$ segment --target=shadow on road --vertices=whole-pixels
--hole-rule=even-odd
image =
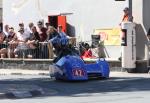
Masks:
[[[35,85],[41,88],[45,92],[43,93],[45,94],[38,96],[44,98],[42,97],[57,96],[70,96],[74,97],[81,96],[89,96],[94,93],[106,94],[112,92],[131,92],[146,91],[150,91],[150,78],[138,77],[113,77],[109,79],[103,80],[91,80],[84,82],[70,82],[56,81],[51,79],[47,77],[48,78],[40,78],[22,79],[14,79],[0,80],[0,85],[2,84],[9,85],[14,84],[18,85],[22,84],[31,86],[34,85]],[[12,89],[16,87],[12,87],[8,89]],[[1,94],[1,89],[0,92]],[[32,96],[31,98],[33,98]]]

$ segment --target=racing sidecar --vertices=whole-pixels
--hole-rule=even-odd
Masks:
[[[91,78],[109,78],[109,74],[110,70],[109,71],[109,66],[108,62],[103,59],[98,60],[94,63],[88,64],[84,63],[84,62],[80,57],[76,56],[67,55],[67,56],[61,58],[57,63],[52,66],[51,64],[50,69],[50,75],[51,77],[55,77],[56,80],[87,80]]]
[[[60,52],[57,59],[55,60],[54,64],[49,66],[50,74],[50,76],[55,78],[57,80],[61,80],[78,81],[82,81],[87,80],[91,78],[109,78],[109,74],[110,70],[109,69],[109,65],[107,61],[104,60],[106,59],[99,59],[94,63],[85,63],[85,61],[76,53],[72,50],[71,49],[68,45],[68,41],[66,38],[65,40],[63,39],[61,40],[57,38],[57,39],[53,40],[56,42],[51,42],[54,44],[58,44],[59,42],[59,45],[63,43],[63,44],[62,48],[59,48]],[[57,40],[59,40],[59,41],[55,41]]]

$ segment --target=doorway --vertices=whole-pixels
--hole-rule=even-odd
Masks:
[[[50,24],[50,25],[55,27],[56,29],[58,26],[59,25],[63,26],[62,27],[62,29],[65,33],[66,31],[66,16],[58,15],[54,16],[48,16],[48,21]]]

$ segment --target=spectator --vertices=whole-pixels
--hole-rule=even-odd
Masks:
[[[9,30],[9,35],[7,39],[8,43],[7,53],[8,57],[9,58],[13,58],[14,56],[14,50],[17,46],[17,43],[15,42],[16,34],[13,27],[10,27]]]
[[[40,38],[40,42],[45,42],[46,38],[47,40],[47,36],[46,32],[47,30],[44,26],[42,21],[38,21],[37,26],[38,24],[38,31]],[[40,58],[48,58],[48,53],[47,44],[43,43],[40,43]]]
[[[28,43],[30,50],[29,49],[30,52],[30,56],[31,54],[33,58],[39,58],[39,43],[38,43],[40,40],[39,33],[38,33],[36,28],[34,25],[31,29],[31,33],[32,31],[31,36],[27,43]]]
[[[52,39],[57,36],[59,35],[59,34],[55,28],[53,26],[49,26],[47,32],[47,38],[48,40]]]
[[[131,15],[128,7],[126,7],[122,10],[124,11],[124,15],[121,22],[128,22],[133,22],[133,16]],[[122,30],[121,37],[121,38],[123,42],[125,38],[124,31],[124,30]],[[120,22],[120,27],[121,25],[121,24]]]
[[[62,25],[58,25],[58,32],[59,34],[62,38],[68,36],[66,34],[62,29]]]
[[[20,22],[19,25],[19,30],[17,34],[19,34],[17,36],[21,33],[25,34],[24,35],[23,37],[26,37],[26,35],[29,39],[31,35],[30,34],[29,30],[28,29],[24,27],[24,23],[22,22]],[[19,37],[20,37],[20,36],[19,35]]]
[[[13,27],[10,27],[9,30],[8,41],[11,41],[16,35],[16,34]]]
[[[19,30],[23,29],[23,32],[25,33],[22,33],[28,36],[29,36],[29,39],[31,35],[31,31],[27,28],[26,29],[23,22],[20,22],[19,25]],[[32,25],[32,24],[31,23],[31,25]]]
[[[7,45],[4,41],[6,40],[6,35],[2,32],[0,32],[0,57],[2,58],[6,58],[7,56],[7,50],[6,47],[7,49]]]
[[[26,29],[23,22],[20,22],[19,25],[19,29],[24,29],[24,33],[26,34],[30,34],[30,29],[29,31],[27,27]],[[31,23],[31,25],[32,25],[32,24]]]
[[[40,38],[41,43],[42,42],[46,40],[47,36],[46,31],[48,30],[43,26],[43,22],[42,21],[38,21],[37,25],[38,27],[38,31]]]
[[[50,25],[50,23],[46,22],[45,25],[45,26],[47,30]]]
[[[22,56],[27,57],[29,47],[28,46],[26,43],[29,39],[30,38],[30,34],[28,34],[28,33],[24,31],[24,28],[20,28],[16,36],[16,40],[18,44],[18,45],[14,51],[15,53],[16,54],[20,57],[24,57]]]
[[[123,8],[124,14],[121,22],[129,22],[133,22],[133,16],[132,16],[128,7],[126,7],[124,9]],[[126,39],[124,32],[124,30],[120,30],[122,31],[120,36],[121,40],[121,44],[124,45],[126,44],[125,37]],[[121,56],[117,59],[121,60],[123,58]],[[120,22],[120,27],[121,25],[121,24]]]
[[[9,25],[6,24],[4,27],[4,33],[7,37],[9,34]]]
[[[130,12],[128,7],[126,7],[123,9],[124,13],[122,20],[122,22],[129,22],[127,21],[133,22],[133,17]]]
[[[34,25],[31,29],[32,34],[30,39],[32,39],[40,41],[40,37],[38,32],[37,31],[36,27]]]
[[[32,30],[31,30],[34,25],[33,21],[32,23],[31,21],[28,26],[28,30],[31,34],[32,32]]]
[[[19,29],[23,28],[24,30],[24,24],[25,23],[21,22],[19,24]]]

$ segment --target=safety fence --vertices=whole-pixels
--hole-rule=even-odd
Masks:
[[[57,53],[53,46],[52,46],[51,42],[37,42],[33,41],[35,42],[8,42],[10,43],[5,42],[1,44],[0,45],[0,58],[3,59],[8,59],[6,58],[14,60],[19,59],[44,59],[42,60],[47,59],[54,59],[56,57],[56,53]],[[77,43],[75,38],[71,38],[70,40],[69,38],[69,44],[70,44],[76,48],[79,53],[80,56],[85,49],[86,47],[85,42],[85,44],[81,42]],[[106,52],[106,51],[102,44],[100,47],[99,45],[99,47],[95,49],[96,48],[91,48],[93,56],[94,57],[106,57],[106,56],[109,57],[108,55],[105,56]]]
[[[2,59],[7,58],[12,59],[16,58],[27,59],[54,59],[55,55],[56,57],[56,52],[54,51],[56,51],[52,45],[52,43],[51,42],[47,42],[31,41],[24,42],[20,41],[13,41],[9,42],[4,42],[0,44],[0,58]],[[74,46],[76,45],[76,38],[72,37],[73,38],[69,38],[68,44]]]
[[[29,43],[20,42],[18,43],[6,43],[0,44],[0,57],[1,59],[6,58],[12,59],[14,58],[35,59],[53,59],[54,57],[53,48],[51,44],[52,43],[45,42]]]

